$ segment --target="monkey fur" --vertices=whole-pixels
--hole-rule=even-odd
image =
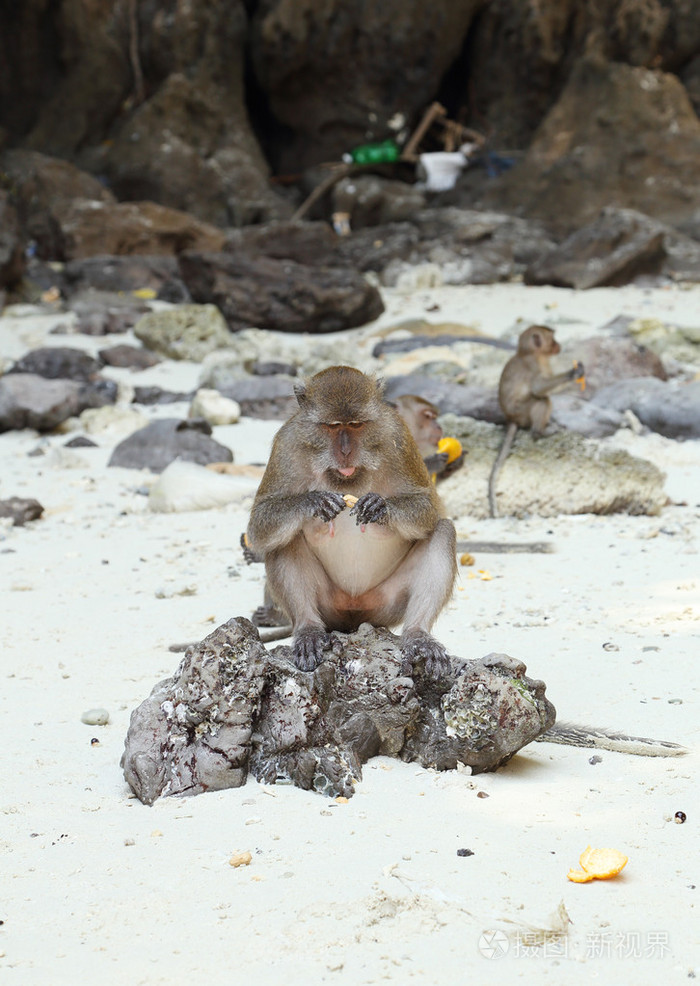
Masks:
[[[582,375],[584,371],[583,365],[578,362],[568,371],[553,375],[549,359],[560,352],[560,347],[555,339],[553,330],[545,326],[532,325],[521,333],[516,354],[508,360],[501,374],[498,391],[499,404],[508,422],[504,439],[491,471],[489,479],[488,494],[490,517],[497,517],[495,487],[498,475],[509,452],[518,428],[529,429],[536,434],[542,434],[548,425],[551,414],[551,401],[549,395]]]
[[[400,414],[384,401],[379,383],[352,367],[338,366],[325,369],[295,389],[299,408],[277,433],[265,473],[253,503],[247,534],[249,548],[264,559],[270,599],[292,621],[294,662],[303,670],[314,670],[331,644],[330,630],[351,631],[362,623],[390,627],[402,623],[401,649],[408,666],[424,659],[426,673],[438,677],[448,662],[446,648],[429,634],[433,623],[451,595],[456,575],[455,528],[444,512],[417,446]],[[343,497],[348,494],[358,499],[351,507]]]

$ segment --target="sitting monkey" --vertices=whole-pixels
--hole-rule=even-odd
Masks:
[[[424,658],[427,674],[439,675],[448,658],[445,648],[429,634],[430,628],[452,593],[456,574],[455,527],[443,514],[441,504],[415,441],[398,412],[384,401],[378,382],[349,366],[336,366],[322,371],[295,389],[299,408],[278,432],[253,506],[247,533],[249,548],[264,559],[270,598],[292,622],[294,660],[301,669],[314,670],[331,644],[330,632],[355,630],[362,622],[391,627],[403,622],[401,650],[409,664]]]

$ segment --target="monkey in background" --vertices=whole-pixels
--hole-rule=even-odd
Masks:
[[[295,389],[299,408],[277,433],[265,473],[253,503],[247,534],[249,549],[263,557],[271,600],[290,618],[293,629],[293,660],[302,670],[314,670],[331,644],[331,630],[352,631],[362,623],[390,627],[403,623],[401,650],[408,664],[424,659],[426,674],[439,676],[448,659],[445,647],[430,635],[431,626],[451,595],[456,575],[455,528],[446,517],[419,450],[399,412],[384,401],[379,383],[350,366],[335,366],[322,371]]]
[[[549,358],[560,353],[560,347],[555,339],[553,329],[539,325],[532,325],[520,334],[516,354],[508,360],[501,374],[498,391],[499,404],[508,422],[506,433],[489,478],[488,497],[491,517],[496,517],[495,484],[501,468],[509,452],[518,428],[530,429],[537,434],[543,433],[549,422],[551,414],[551,401],[549,395],[574,380],[583,377],[584,371],[583,364],[578,362],[568,371],[553,375]]]
[[[428,400],[417,395],[410,394],[400,396],[390,400],[406,423],[422,455],[429,474],[444,478],[463,465],[464,458],[463,454],[448,464],[448,457],[447,453],[437,451],[438,442],[443,438],[443,430],[437,419],[440,413],[438,408]]]

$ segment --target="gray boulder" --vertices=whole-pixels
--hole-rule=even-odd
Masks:
[[[41,431],[51,431],[68,418],[79,415],[84,410],[115,403],[117,395],[117,385],[113,381],[99,380],[86,383],[64,379],[49,379],[30,373],[10,373],[0,378],[0,432],[16,429],[31,428]]]
[[[138,469],[147,468],[154,472],[161,472],[175,459],[205,465],[212,462],[233,462],[232,451],[211,438],[211,426],[201,420],[162,419],[153,422],[124,439],[114,450],[107,466]]]
[[[332,649],[314,673],[302,672],[291,662],[291,648],[283,646],[267,651],[250,621],[235,617],[219,627],[200,643],[189,647],[174,676],[160,683],[132,714],[121,763],[128,783],[143,803],[152,804],[160,795],[190,795],[243,785],[249,773],[264,784],[289,783],[330,796],[352,796],[364,762],[380,753],[443,771],[467,763],[474,773],[495,769],[554,724],[555,710],[545,696],[545,684],[525,677],[526,666],[505,655],[491,655],[478,661],[453,658],[450,669],[440,680],[425,678],[421,666],[406,670],[396,636],[365,624],[352,634],[334,634]]]

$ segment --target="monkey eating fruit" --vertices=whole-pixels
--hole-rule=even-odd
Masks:
[[[508,360],[501,374],[498,391],[499,404],[508,422],[506,433],[489,478],[488,497],[491,517],[496,517],[495,486],[498,475],[511,447],[518,428],[530,429],[537,434],[543,433],[549,422],[551,414],[551,401],[549,395],[575,380],[583,379],[585,367],[577,361],[569,371],[553,375],[549,358],[560,353],[560,347],[555,339],[553,329],[539,325],[532,325],[521,333],[516,354]]]
[[[439,415],[439,409],[429,401],[415,394],[399,395],[391,401],[407,425],[422,455],[429,474],[436,478],[446,477],[463,465],[464,457],[462,449],[456,439],[443,439],[443,430],[437,419]],[[453,443],[446,447],[440,443]]]
[[[456,572],[455,528],[445,516],[417,445],[397,410],[384,401],[379,383],[350,366],[329,367],[295,388],[299,408],[276,434],[266,470],[254,501],[247,533],[249,548],[264,559],[269,593],[274,604],[288,616],[293,626],[293,658],[299,668],[312,671],[332,644],[331,630],[352,631],[364,622],[389,628],[402,622],[401,650],[408,665],[424,659],[426,674],[438,676],[449,662],[444,646],[429,634],[433,623],[452,593]],[[346,500],[348,494],[358,499],[351,507]]]

